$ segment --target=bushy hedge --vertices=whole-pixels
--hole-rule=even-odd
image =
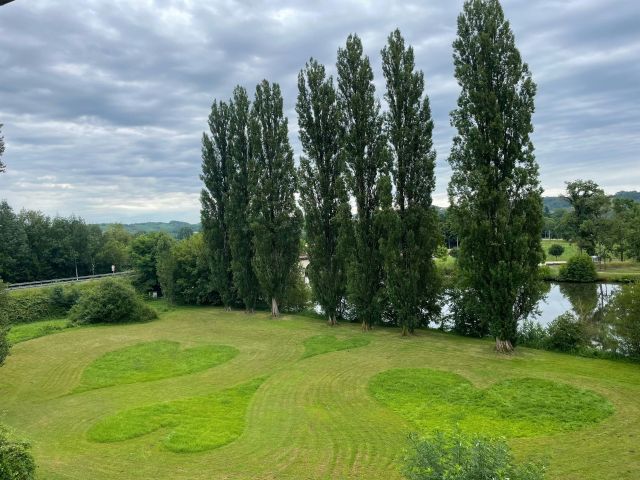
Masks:
[[[77,324],[139,322],[151,320],[157,318],[157,313],[140,299],[132,287],[122,282],[111,279],[107,279],[91,286],[82,292],[77,302],[71,309],[69,313],[70,320]]]
[[[567,352],[576,352],[586,344],[586,336],[583,324],[570,312],[566,312],[558,317],[547,327],[548,337],[546,342],[548,350],[553,350]]]
[[[50,289],[46,288],[36,288],[14,291],[7,293],[6,300],[2,306],[3,314],[8,322],[12,324],[28,323],[64,314],[60,309],[52,304]]]
[[[580,254],[570,258],[567,263],[560,268],[559,278],[561,281],[578,282],[593,282],[597,280],[597,273],[595,265],[591,257],[585,254]]]
[[[30,445],[26,442],[12,438],[6,428],[0,425],[0,479],[13,480],[32,480],[36,478],[35,475],[36,466],[30,451]]]

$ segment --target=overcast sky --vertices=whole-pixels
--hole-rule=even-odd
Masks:
[[[263,78],[282,84],[293,150],[300,155],[294,106],[297,73],[311,55],[333,71],[337,51],[351,31],[359,34],[374,66],[378,96],[383,95],[379,53],[390,31],[398,27],[415,50],[417,67],[424,71],[436,126],[434,135],[438,156],[435,204],[445,205],[450,171],[446,162],[453,133],[448,114],[455,106],[458,87],[453,77],[452,47],[461,0],[305,2],[301,1],[91,0],[17,0],[0,8],[0,121],[5,138],[7,173],[0,175],[0,198],[6,198],[14,208],[38,209],[48,214],[78,214],[92,222],[165,220],[199,221],[200,140],[213,98],[228,99],[235,84],[246,86],[252,96],[256,84]],[[548,195],[560,193],[566,180],[592,178],[609,192],[640,188],[640,3],[636,0],[505,0],[502,5],[515,33],[518,46],[538,85],[534,139],[543,185]]]

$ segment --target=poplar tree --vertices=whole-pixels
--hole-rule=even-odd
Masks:
[[[279,305],[298,266],[302,217],[294,196],[297,188],[297,180],[292,151],[288,138],[288,123],[283,111],[283,101],[279,85],[264,80],[257,86],[251,113],[251,140],[252,168],[250,180],[251,190],[250,208],[255,252],[253,263],[256,274],[265,297],[271,301],[271,312],[274,317],[279,316]]]
[[[347,178],[349,189],[355,200],[357,213],[353,226],[354,248],[348,271],[348,291],[350,301],[354,308],[356,317],[361,321],[363,330],[367,330],[380,319],[383,308],[382,295],[382,261],[379,247],[380,233],[376,227],[375,217],[380,207],[378,188],[379,181],[386,171],[386,140],[382,130],[382,122],[379,103],[375,97],[375,88],[373,82],[373,74],[368,57],[364,55],[361,40],[357,35],[349,35],[345,47],[338,50],[337,68],[338,76],[338,100],[341,112],[342,136],[341,141],[347,167]]]
[[[200,177],[204,183],[204,187],[201,193],[201,218],[202,228],[208,251],[211,273],[212,286],[218,293],[225,308],[229,310],[234,297],[231,269],[231,255],[229,239],[229,232],[226,215],[226,206],[228,202],[229,190],[229,174],[230,166],[229,137],[230,107],[226,102],[213,101],[208,121],[210,134],[203,133],[202,144],[202,173]]]
[[[515,344],[518,323],[532,312],[541,294],[538,266],[543,259],[540,236],[543,223],[541,193],[533,145],[530,138],[536,88],[528,68],[516,47],[513,33],[498,0],[467,0],[458,19],[457,37],[453,44],[455,76],[461,89],[457,108],[451,114],[452,125],[457,129],[449,159],[453,172],[449,187],[449,193],[452,211],[456,218],[461,240],[458,262],[460,272],[462,301],[496,340],[496,349],[501,352],[511,351]]]
[[[253,312],[259,296],[259,286],[253,265],[254,252],[253,235],[249,220],[249,175],[251,158],[249,128],[250,104],[246,90],[238,85],[234,90],[231,104],[229,129],[231,166],[229,175],[230,187],[226,214],[228,219],[229,237],[231,253],[231,267],[234,285],[248,312]]]
[[[386,213],[390,216],[385,232],[383,246],[385,261],[385,283],[390,304],[405,335],[413,332],[415,328],[437,313],[438,279],[433,258],[439,237],[436,214],[432,207],[432,193],[435,186],[434,170],[436,155],[432,142],[433,122],[428,98],[424,92],[424,74],[415,70],[413,47],[407,48],[399,30],[395,30],[388,38],[388,44],[382,51],[382,66],[386,84],[386,98],[389,108],[384,116],[385,128],[390,145],[394,198],[394,207]]]
[[[308,274],[315,298],[326,314],[330,325],[335,325],[337,313],[345,295],[346,273],[346,259],[341,240],[344,229],[350,220],[350,209],[344,179],[344,160],[341,155],[340,142],[340,113],[332,77],[327,78],[324,66],[312,59],[298,75],[298,93],[296,109],[298,115],[299,133],[304,155],[300,161],[300,200],[304,211],[309,261]]]

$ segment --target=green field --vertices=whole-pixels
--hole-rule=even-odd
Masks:
[[[542,247],[545,253],[546,257],[546,261],[566,261],[573,256],[577,255],[579,251],[576,245],[565,240],[557,239],[542,239]],[[554,256],[550,255],[548,251],[551,245],[558,244],[564,247],[564,251],[562,255],[557,258]]]
[[[272,321],[264,312],[253,315],[213,308],[175,308],[162,313],[159,320],[150,323],[70,329],[16,344],[0,373],[0,420],[31,440],[41,480],[79,479],[400,479],[399,465],[408,432],[460,429],[507,436],[516,456],[547,459],[549,479],[640,479],[640,366],[633,364],[584,358],[526,349],[507,357],[494,354],[493,343],[422,330],[415,337],[402,338],[397,329],[378,328],[365,334],[353,323],[330,328],[323,321],[295,315]]]

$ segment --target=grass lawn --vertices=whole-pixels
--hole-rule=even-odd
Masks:
[[[576,245],[565,240],[557,239],[542,239],[542,247],[546,255],[546,261],[566,261],[573,256],[577,255],[579,251]],[[564,247],[564,251],[562,255],[557,258],[549,254],[549,248],[554,244],[558,244]]]
[[[324,321],[293,315],[272,321],[264,312],[251,315],[214,308],[175,308],[162,313],[159,320],[150,323],[70,329],[16,344],[0,372],[0,420],[31,440],[41,479],[191,479],[401,479],[398,466],[408,433],[459,428],[506,436],[517,457],[547,458],[549,479],[640,479],[640,365],[576,357],[522,348],[510,358],[493,353],[493,343],[428,331],[403,339],[397,329],[379,329],[363,334],[357,324],[342,324],[331,329]],[[77,392],[79,387],[102,377],[111,377],[110,385]]]
[[[14,344],[54,333],[69,328],[70,325],[68,319],[62,318],[60,319],[53,319],[15,325],[11,327],[7,337],[10,343]]]

